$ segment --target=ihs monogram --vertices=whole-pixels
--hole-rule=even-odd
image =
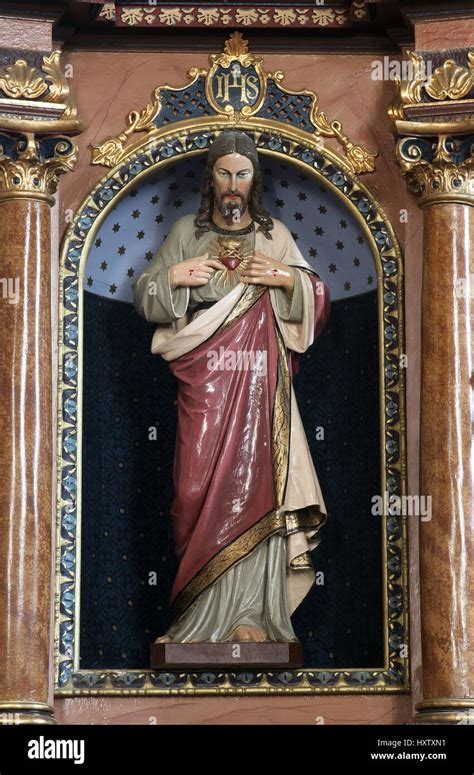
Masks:
[[[229,73],[224,72],[215,76],[217,87],[215,98],[226,104],[231,101],[230,91],[235,90],[240,93],[240,102],[244,104],[252,104],[257,100],[259,93],[259,80],[257,75],[251,73],[243,72],[240,63],[234,62]]]

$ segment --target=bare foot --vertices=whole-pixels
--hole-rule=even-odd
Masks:
[[[172,642],[172,641],[171,637],[167,635],[163,635],[163,636],[157,638],[154,643],[168,643]]]
[[[235,630],[233,634],[233,641],[257,642],[261,642],[267,640],[266,633],[258,627],[251,625],[239,625]]]

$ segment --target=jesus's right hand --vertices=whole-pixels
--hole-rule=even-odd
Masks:
[[[169,279],[171,290],[179,286],[201,286],[207,284],[216,269],[223,269],[224,265],[218,260],[209,258],[209,253],[207,252],[201,256],[185,260],[179,263],[172,265],[169,269]]]

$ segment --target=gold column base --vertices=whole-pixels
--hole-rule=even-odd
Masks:
[[[474,725],[474,697],[472,698],[442,698],[423,701],[415,706],[416,714],[413,719],[412,724],[429,724]]]
[[[55,725],[58,723],[54,716],[54,708],[46,703],[36,702],[14,702],[0,701],[0,726],[35,725]]]

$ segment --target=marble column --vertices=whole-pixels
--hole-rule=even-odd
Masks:
[[[474,139],[473,104],[467,97],[474,82],[467,52],[458,51],[455,60],[445,59],[442,54],[410,54],[415,71],[412,80],[401,84],[399,101],[390,111],[398,133],[397,156],[410,191],[416,195],[424,216],[423,281],[420,293],[422,308],[420,454],[420,495],[432,498],[432,516],[430,521],[420,521],[420,572],[423,695],[416,707],[415,723],[472,723],[474,711],[474,519],[473,496],[474,457],[473,431],[474,413],[473,329],[474,301],[474,162],[472,151]],[[434,68],[424,70],[429,58]]]
[[[420,529],[420,557],[423,667],[423,700],[417,707],[421,720],[427,711],[435,720],[450,712],[452,719],[462,721],[458,711],[474,709],[474,603],[473,434],[474,407],[473,398],[474,377],[473,366],[474,216],[474,197],[472,202],[434,202],[426,206],[424,216],[424,255],[422,305],[421,487],[421,492],[431,494],[433,499],[433,517],[431,522],[422,522]]]
[[[52,349],[51,300],[51,210],[60,175],[74,167],[78,151],[69,136],[80,131],[81,126],[69,97],[69,87],[59,68],[59,52],[43,55],[33,52],[31,63],[11,52],[11,63],[0,68],[0,425],[0,663],[0,723],[41,724],[54,723],[52,680],[52,616],[51,581],[53,569],[53,440]]]

